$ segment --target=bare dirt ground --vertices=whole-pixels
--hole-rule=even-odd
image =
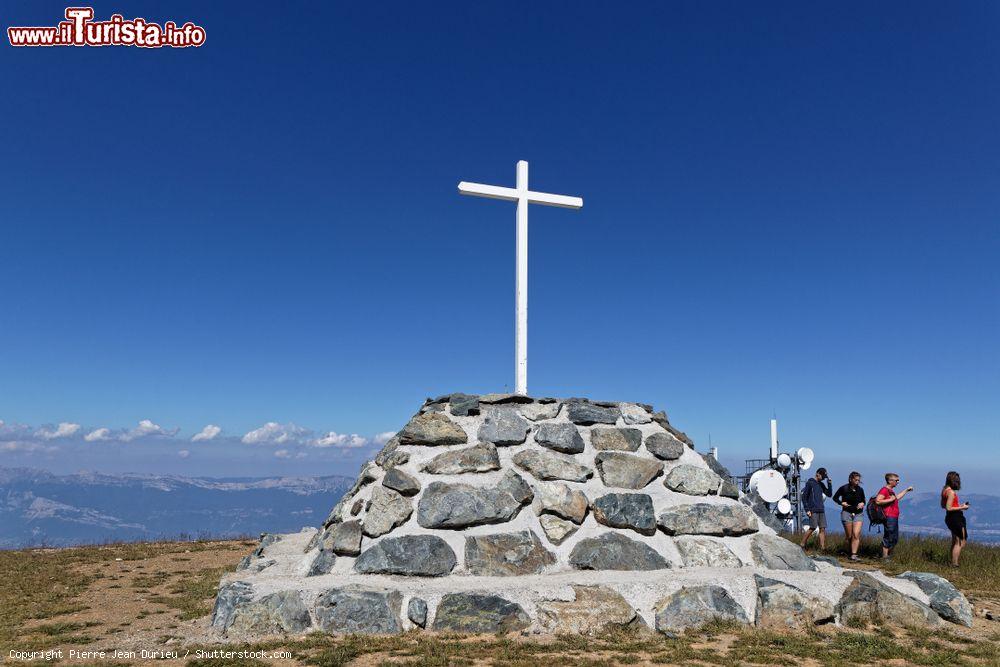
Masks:
[[[717,624],[672,640],[655,634],[609,633],[601,637],[465,636],[422,632],[393,637],[336,637],[318,634],[295,638],[277,637],[252,644],[225,642],[208,627],[208,617],[221,574],[234,569],[240,558],[255,546],[250,541],[218,541],[214,542],[169,542],[0,552],[0,661],[75,664],[243,665],[502,665],[506,666],[563,665],[808,665],[1000,665],[1000,624],[979,615],[972,630],[956,626],[934,633],[912,629],[878,627],[843,629],[820,627],[809,633],[777,633]],[[997,607],[1000,592],[977,590],[973,599],[979,610]]]

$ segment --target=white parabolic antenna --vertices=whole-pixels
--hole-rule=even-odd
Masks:
[[[814,451],[807,447],[802,447],[797,450],[796,455],[801,469],[808,469],[814,458]]]
[[[791,503],[788,498],[782,498],[778,500],[776,508],[779,515],[788,515],[792,513],[792,508]]]
[[[790,455],[786,453],[782,453],[778,455],[776,462],[778,467],[782,469],[786,469],[790,468],[792,464],[792,460]]]
[[[770,503],[774,503],[787,496],[787,485],[783,476],[779,471],[767,469],[769,470],[760,470],[752,474],[749,484],[750,491],[756,491],[763,501]]]

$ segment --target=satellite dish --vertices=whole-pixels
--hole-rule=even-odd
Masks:
[[[783,475],[779,472],[775,470],[761,470],[753,474],[751,478],[750,485],[751,491],[756,491],[763,501],[773,503],[778,501],[787,495],[787,485]]]
[[[808,468],[812,462],[815,456],[813,450],[807,447],[797,449],[796,456],[801,468]]]
[[[778,455],[776,462],[777,466],[781,469],[786,469],[790,468],[792,464],[792,460],[790,455],[786,453],[782,453]]]
[[[778,515],[790,515],[792,511],[791,503],[788,498],[782,498],[777,501],[777,507],[776,507]]]

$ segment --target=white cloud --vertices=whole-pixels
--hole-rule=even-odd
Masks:
[[[180,458],[185,459],[189,457],[190,455],[190,451],[188,450],[179,450],[177,453]]]
[[[204,427],[200,432],[194,435],[191,439],[191,442],[210,441],[216,438],[222,431],[220,426],[209,424]]]
[[[372,439],[373,443],[379,445],[383,445],[387,443],[396,433],[395,431],[387,431],[376,434]]]
[[[5,441],[0,443],[0,452],[43,452],[50,453],[58,451],[58,447],[35,442],[21,441]]]
[[[170,437],[176,434],[179,429],[174,429],[169,431],[164,429],[160,426],[148,419],[143,419],[138,424],[138,426],[120,435],[119,439],[124,442],[128,442],[141,437],[158,437],[156,436]]]
[[[280,449],[273,453],[274,457],[281,459],[287,459],[291,458],[290,452],[286,449]]]
[[[242,439],[243,444],[283,444],[300,442],[310,434],[309,430],[298,426],[293,423],[283,424],[275,422],[268,422],[262,426],[245,434]]]
[[[78,423],[60,422],[57,427],[45,426],[40,428],[35,432],[35,436],[45,440],[51,440],[61,438],[69,437],[77,433],[81,427]]]
[[[84,436],[84,440],[87,442],[104,441],[111,439],[111,430],[105,427],[101,427],[94,430]]]
[[[327,447],[334,447],[344,449],[350,449],[364,447],[369,443],[368,439],[356,434],[338,434],[332,430],[322,437],[311,440],[307,443],[311,446],[324,448]]]
[[[15,423],[7,423],[0,419],[0,438],[13,438],[26,436],[30,432],[30,428],[28,425]]]

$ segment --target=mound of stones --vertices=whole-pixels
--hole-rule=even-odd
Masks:
[[[317,630],[338,633],[394,633],[417,628],[477,633],[519,631],[593,633],[609,627],[647,627],[670,635],[718,618],[767,627],[801,627],[823,623],[895,618],[932,627],[944,620],[961,623],[972,616],[964,597],[944,580],[917,572],[896,580],[858,574],[847,578],[839,567],[810,559],[797,546],[777,535],[767,510],[755,499],[742,497],[716,459],[697,454],[689,438],[671,425],[664,413],[642,404],[493,394],[480,396],[453,394],[429,400],[361,471],[354,485],[338,502],[320,528],[291,535],[269,536],[222,583],[211,623],[222,632],[256,636]]]

